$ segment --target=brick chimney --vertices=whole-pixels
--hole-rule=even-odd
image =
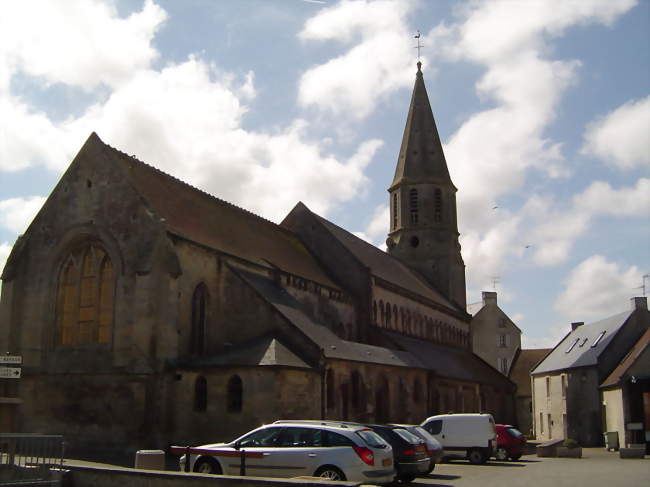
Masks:
[[[483,306],[487,306],[489,304],[497,305],[497,293],[495,292],[490,292],[484,291],[483,290],[482,295]]]
[[[572,321],[571,326],[572,331],[576,330],[579,327],[585,324],[583,323],[585,322],[573,322]]]
[[[643,296],[645,297],[635,297],[631,298],[631,309],[634,310],[639,309],[644,310],[648,310],[647,297]]]

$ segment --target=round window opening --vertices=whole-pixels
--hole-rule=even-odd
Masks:
[[[417,248],[419,244],[419,239],[417,236],[413,236],[410,240],[410,243],[413,248]]]

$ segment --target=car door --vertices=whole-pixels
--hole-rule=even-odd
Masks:
[[[278,447],[268,454],[272,457],[268,467],[274,471],[273,476],[278,477],[293,477],[313,474],[321,452],[316,443],[321,442],[318,428],[308,428],[296,426],[283,427],[278,443]]]
[[[279,476],[274,466],[276,459],[275,453],[279,448],[280,438],[283,428],[281,427],[269,427],[256,430],[241,438],[232,444],[232,456],[225,457],[221,458],[221,462],[224,467],[224,474],[229,475],[239,475],[241,466],[241,457],[242,451],[246,456],[245,461],[246,471],[246,475],[275,477]]]

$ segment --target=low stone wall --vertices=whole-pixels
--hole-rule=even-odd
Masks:
[[[219,476],[193,473],[154,471],[123,468],[106,468],[79,466],[66,466],[69,471],[66,475],[63,483],[64,487],[216,487],[277,487],[284,486],[307,487],[332,487],[336,486],[349,487],[359,487],[362,482],[338,482],[321,479],[277,479],[256,477]]]

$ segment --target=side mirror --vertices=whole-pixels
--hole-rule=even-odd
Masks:
[[[236,450],[239,450],[241,448],[241,444],[238,440],[238,442],[235,442],[233,446]]]

